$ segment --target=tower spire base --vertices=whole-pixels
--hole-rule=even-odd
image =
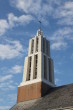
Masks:
[[[37,82],[39,83],[35,83],[23,86],[19,87],[18,88],[17,101],[17,103],[30,100],[37,99],[44,96],[45,95],[46,95],[51,87],[52,86],[50,86],[47,84],[43,82]]]

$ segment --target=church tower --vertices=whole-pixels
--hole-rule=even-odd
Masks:
[[[54,70],[53,61],[50,55],[50,43],[47,39],[43,37],[43,31],[42,33],[41,29],[38,29],[36,36],[34,38],[30,39],[29,43],[29,47],[28,56],[26,57],[25,58],[24,68],[23,77],[22,81],[18,87],[17,102],[18,104],[18,102],[22,102],[26,100],[30,100],[39,98],[43,96],[48,92],[51,87],[55,87],[54,76]]]

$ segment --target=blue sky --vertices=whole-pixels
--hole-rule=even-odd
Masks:
[[[29,39],[35,36],[36,33],[39,26],[38,20],[41,19],[42,23],[42,30],[45,37],[50,40],[51,56],[52,57],[54,61],[54,65],[55,81],[57,86],[73,83],[73,0],[0,0],[0,110],[7,110],[16,103],[17,91],[17,87],[20,83],[22,80],[23,70],[24,60],[26,55],[27,57],[28,49]]]

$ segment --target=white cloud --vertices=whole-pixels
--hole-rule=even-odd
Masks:
[[[9,27],[9,26],[6,20],[2,19],[0,19],[0,36],[6,32],[6,31]]]
[[[0,76],[0,82],[4,82],[4,81],[12,79],[13,76],[11,75],[7,75],[3,76]]]
[[[73,28],[71,27],[63,27],[65,28],[61,28],[55,31],[54,35],[49,39],[53,41],[57,41],[61,40],[61,41],[65,39],[69,39],[67,40],[72,39],[71,33],[72,35],[73,33]]]
[[[73,25],[73,17],[65,17],[67,18],[63,18],[59,19],[57,23],[60,25],[64,25],[71,26]]]
[[[0,44],[0,59],[2,60],[6,59],[10,59],[20,56],[23,51],[23,48],[20,42],[21,41],[8,41],[7,44]]]
[[[1,25],[3,21],[4,26],[0,25],[1,30],[0,28],[1,33],[0,31],[1,34],[0,35],[4,34],[6,31],[6,30],[14,27],[20,25],[25,25],[31,22],[32,20],[37,19],[41,19],[41,20],[45,26],[46,25],[49,24],[47,17],[46,19],[46,14],[48,18],[50,14],[52,18],[53,15],[56,20],[57,18],[57,23],[63,25],[63,24],[68,25],[73,25],[73,13],[72,15],[73,10],[72,5],[73,7],[73,2],[65,2],[64,0],[64,2],[60,0],[59,1],[55,0],[49,0],[49,1],[47,0],[42,2],[42,0],[37,0],[39,1],[35,0],[10,0],[12,5],[17,8],[17,9],[22,11],[26,13],[27,14],[24,14],[20,16],[16,16],[12,13],[9,13],[8,16],[7,20],[1,20]],[[56,4],[57,8],[55,8],[55,6]],[[54,11],[54,7],[55,9]]]
[[[61,71],[57,69],[54,70],[55,74],[61,74]],[[57,63],[58,64],[61,62]]]
[[[59,80],[57,77],[55,80],[55,84],[58,84]]]
[[[10,109],[11,106],[0,106],[0,110],[6,110]]]
[[[14,74],[18,74],[22,72],[22,66],[18,65],[15,65],[15,66],[8,70],[8,72]]]
[[[57,18],[57,23],[61,25],[73,25],[73,1],[70,1],[66,0],[68,1],[56,0],[48,0],[50,1],[46,0],[42,2],[42,0],[37,0],[39,1],[35,0],[11,0],[11,4],[17,8],[17,9],[26,13],[27,14],[31,14],[32,16],[36,16],[36,18],[41,18],[42,21],[43,19],[43,24],[45,24],[45,20],[47,23],[46,15],[49,17],[50,14],[52,18],[53,16],[56,20]]]
[[[54,14],[54,18],[59,18],[57,20],[59,21],[57,23],[61,25],[73,25],[73,1],[65,1],[67,2],[63,2],[55,11]]]
[[[10,94],[6,94],[7,98],[5,100],[6,101],[8,106],[0,106],[0,110],[10,110],[11,107],[13,107],[8,105],[14,105],[16,102],[17,97],[17,93],[8,93]],[[2,103],[4,101],[5,94],[3,92],[3,97],[1,98],[0,96],[0,103]],[[5,91],[5,93],[6,93],[6,92]],[[1,104],[1,105],[2,105],[3,104]]]
[[[44,23],[43,24],[47,25],[48,24],[48,20],[46,19],[46,15],[50,15],[52,13],[53,9],[52,5],[53,1],[51,3],[51,0],[49,1],[47,0],[42,2],[42,0],[11,0],[11,4],[16,8],[21,11],[27,14],[29,14],[33,16],[33,17],[37,19],[42,19],[40,20]],[[57,0],[55,0],[55,1],[56,1]]]
[[[17,87],[15,86],[18,86],[18,83],[16,81],[14,84],[13,77],[14,75],[12,74],[17,74],[22,73],[22,69],[23,70],[21,65],[16,65],[11,68],[10,69],[6,68],[5,67],[4,74],[0,76],[0,90],[4,91],[13,90]],[[6,74],[7,74],[7,75],[6,76]]]
[[[15,26],[16,24],[16,26],[20,24],[22,25],[26,25],[27,24],[32,20],[33,20],[33,17],[30,15],[22,15],[18,17],[13,14],[14,13],[9,13],[8,16],[9,25],[11,28]]]
[[[17,74],[22,73],[22,69],[23,71],[22,66],[18,65],[17,65],[13,66],[13,67],[9,69],[7,68],[4,69],[7,71],[3,71],[5,72],[3,73],[8,75],[1,75],[0,78],[0,90],[4,91],[13,90],[17,87],[15,86],[18,86],[17,82],[14,83],[13,78],[13,74]]]
[[[16,101],[17,95],[18,94],[13,94],[15,93],[11,94],[8,94],[8,98],[10,101],[10,103],[12,103]]]
[[[12,13],[9,13],[8,16],[7,20],[3,19],[0,19],[0,36],[4,34],[5,34],[5,32],[9,29],[19,25],[25,25],[30,23],[30,21],[34,20],[32,16],[30,15],[26,15],[16,16]]]
[[[17,83],[15,81],[15,84],[13,80],[12,80],[13,76],[11,74],[12,77],[7,79],[2,80],[0,83],[0,90],[5,91],[13,90],[17,87]],[[1,76],[2,79],[4,76]],[[5,77],[8,76],[7,74]]]
[[[41,9],[40,4],[41,4],[41,0],[38,1],[34,0],[14,0],[12,1],[15,6],[20,10],[22,10],[27,13],[31,13],[36,12],[34,13],[39,12],[37,11]]]
[[[17,74],[22,73],[23,69],[23,66],[19,65],[15,65],[12,67],[8,67],[10,68],[5,67],[1,68],[1,71],[2,75],[9,74],[13,75],[11,74]]]
[[[67,43],[62,41],[58,41],[60,42],[54,42],[51,46],[52,49],[59,50],[63,49],[67,47]]]
[[[57,16],[53,16],[57,18],[67,17],[71,17],[72,16],[73,6],[73,2],[70,2],[66,1],[68,2],[63,2],[60,6],[59,8],[58,6],[58,10],[57,8],[54,15],[55,15]]]
[[[10,0],[11,1],[11,5],[15,7],[19,10],[24,12],[28,14],[32,14],[32,15],[35,15],[38,18],[38,16],[45,17],[45,15],[48,15],[51,14],[53,11],[54,10],[54,7],[53,6],[55,3],[56,5],[60,5],[61,1],[60,0],[45,0],[46,1],[38,0],[38,1],[37,0]],[[37,16],[37,15],[39,15]]]
[[[52,42],[51,48],[57,50],[59,50],[67,48],[68,44],[67,40],[72,40],[73,39],[72,35],[73,33],[73,29],[69,27],[65,27],[60,29],[59,29],[54,33],[52,37],[50,37],[50,39]]]
[[[34,13],[34,14],[38,12],[38,11],[41,12],[38,10],[41,10],[41,0],[38,1],[34,0],[14,0],[10,2],[14,3],[12,4],[16,6],[16,8],[18,8],[20,10],[24,11],[26,13]]]

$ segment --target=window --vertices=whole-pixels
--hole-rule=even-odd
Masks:
[[[43,38],[43,51],[45,54],[45,38]]]
[[[38,55],[35,55],[35,66],[34,71],[35,69],[34,74],[34,79],[38,78],[37,77],[37,73],[38,61]]]
[[[49,81],[52,82],[52,72],[51,68],[52,70],[51,65],[51,59],[48,59],[48,65],[49,63],[48,67],[49,65]]]
[[[27,81],[30,80],[31,74],[31,69],[32,57],[29,57],[28,64],[28,72],[27,77]]]
[[[49,44],[48,40],[46,40],[46,45],[47,51],[46,52],[48,56],[49,54]]]
[[[36,50],[38,53],[38,44],[39,38],[37,36],[36,43]]]
[[[47,62],[45,54],[44,57],[44,78],[47,79]]]
[[[32,40],[31,52],[32,54],[34,50],[34,40]]]

